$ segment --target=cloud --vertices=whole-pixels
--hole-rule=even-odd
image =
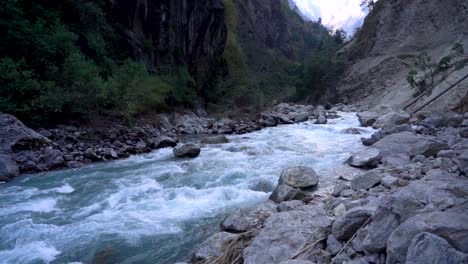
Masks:
[[[355,28],[361,26],[365,17],[368,13],[362,10],[360,6],[361,0],[292,0],[304,16],[312,20],[317,20],[318,18],[322,18],[322,23],[328,26],[332,26],[335,28],[343,28],[347,33],[351,34]]]

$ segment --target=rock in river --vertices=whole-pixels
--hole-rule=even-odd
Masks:
[[[206,144],[220,144],[229,143],[229,139],[222,135],[217,135],[219,136],[213,136],[204,138],[201,142],[201,143]]]
[[[173,151],[174,156],[179,157],[187,157],[192,158],[196,157],[200,154],[201,150],[200,147],[197,146],[193,144],[186,144],[179,147],[174,148]]]
[[[354,167],[364,167],[375,168],[378,164],[380,161],[382,157],[379,150],[375,148],[370,148],[363,150],[356,153],[351,156],[348,160],[348,164]]]
[[[315,171],[311,168],[303,166],[297,166],[295,167],[290,167],[284,170],[281,175],[279,181],[279,185],[285,184],[294,188],[306,188],[314,186],[318,184],[319,178]]]

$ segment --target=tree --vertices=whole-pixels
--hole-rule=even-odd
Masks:
[[[362,0],[361,4],[359,5],[363,8],[366,8],[370,11],[368,12],[372,11],[375,6],[375,0]]]

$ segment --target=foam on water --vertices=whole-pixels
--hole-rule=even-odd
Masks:
[[[6,263],[91,262],[93,255],[101,250],[110,250],[117,263],[172,263],[188,257],[198,244],[216,230],[225,215],[241,207],[246,207],[265,201],[276,182],[282,169],[294,165],[305,165],[313,167],[321,177],[319,192],[328,192],[336,180],[338,172],[350,169],[342,164],[350,154],[362,148],[360,137],[367,135],[351,135],[340,133],[343,129],[360,126],[353,114],[343,114],[342,118],[320,126],[307,123],[275,127],[245,135],[231,136],[228,144],[203,146],[200,157],[193,159],[175,159],[171,149],[165,149],[115,162],[91,165],[81,169],[48,173],[40,175],[22,177],[12,182],[0,185],[0,259]],[[370,134],[373,130],[368,128],[366,133]]]

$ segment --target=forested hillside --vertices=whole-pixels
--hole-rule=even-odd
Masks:
[[[0,44],[0,111],[13,114],[30,123],[42,124],[62,121],[72,117],[85,119],[91,114],[129,118],[150,112],[167,111],[181,107],[208,106],[215,110],[223,110],[227,108],[258,108],[275,99],[315,99],[330,83],[339,68],[333,54],[343,44],[343,32],[332,34],[319,22],[306,22],[284,1],[233,0],[215,1],[189,0],[185,1],[153,0],[129,2],[123,1],[85,0],[79,1],[5,0],[0,7],[0,33],[2,37]]]

